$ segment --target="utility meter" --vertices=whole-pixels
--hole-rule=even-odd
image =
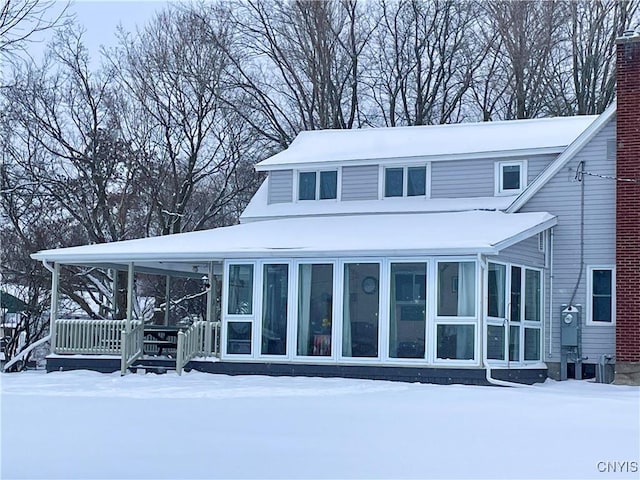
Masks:
[[[561,345],[568,347],[577,347],[579,340],[580,318],[580,309],[575,306],[568,306],[562,310],[561,316],[562,320],[561,325]]]

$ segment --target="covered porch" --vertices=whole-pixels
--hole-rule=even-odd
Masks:
[[[172,360],[178,373],[186,367],[227,374],[316,375],[450,383],[487,384],[491,370],[494,377],[532,383],[547,376],[543,356],[545,254],[538,250],[541,237],[557,220],[547,213],[507,214],[490,210],[448,213],[368,215],[270,220],[186,234],[40,252],[33,257],[53,263],[53,290],[56,297],[60,264],[88,265],[108,269],[126,269],[128,282],[127,314],[125,320],[74,320],[58,318],[56,308],[52,309],[52,354],[48,359],[48,370],[103,364],[105,371],[114,371],[114,361],[119,361],[121,373],[151,362],[165,369]],[[171,340],[154,335],[153,328],[133,315],[133,280],[136,272],[206,279],[206,315],[176,329],[175,354],[161,360],[149,352],[150,346],[171,348]]]

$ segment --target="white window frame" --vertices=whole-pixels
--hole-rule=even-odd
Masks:
[[[292,361],[302,363],[328,363],[335,364],[337,356],[342,340],[340,328],[342,328],[342,321],[338,322],[338,315],[342,318],[340,313],[342,305],[338,303],[339,288],[338,284],[339,280],[339,263],[338,259],[332,258],[306,258],[293,262],[292,282],[295,277],[295,280],[293,295],[295,304],[295,311],[290,308],[291,320],[291,334],[288,347]],[[299,274],[300,265],[306,264],[312,264],[331,265],[333,270],[332,307],[331,348],[331,356],[298,355],[297,351],[298,329]],[[338,336],[340,334],[340,344],[338,345]]]
[[[484,333],[480,320],[481,288],[480,267],[476,257],[435,257],[428,278],[432,284],[431,295],[426,298],[431,299],[431,313],[433,321],[430,326],[431,341],[429,345],[431,347],[427,357],[430,364],[437,366],[480,366],[482,352],[480,350],[480,335]],[[475,264],[475,291],[474,316],[438,316],[438,267],[439,263],[448,263],[451,262],[470,262]],[[446,359],[438,358],[437,353],[437,330],[439,325],[472,325],[475,327],[474,332],[474,358],[469,360],[455,359]]]
[[[515,195],[521,193],[527,186],[527,160],[520,160],[518,161],[499,161],[495,163],[494,182],[495,180],[494,189],[495,196],[502,196]],[[503,189],[503,168],[508,166],[520,166],[520,189]]]
[[[491,263],[505,266],[506,270],[505,281],[505,318],[488,317],[488,300],[483,303],[484,326],[483,331],[483,352],[484,358],[489,364],[499,366],[513,365],[530,366],[544,364],[544,359],[545,311],[545,281],[544,270],[538,267],[492,259],[488,259],[487,266],[484,272],[484,282],[486,289],[482,297],[488,299],[488,264]],[[525,320],[526,286],[526,270],[537,271],[540,276],[540,321]],[[505,328],[504,360],[492,359],[487,359],[487,342],[488,326],[500,326]],[[511,321],[511,301],[512,267],[521,268],[521,291],[520,322]],[[524,360],[525,328],[531,328],[540,330],[539,360]],[[517,326],[519,330],[519,355],[517,360],[509,360],[510,326]]]
[[[261,323],[256,321],[258,314],[262,307],[258,303],[260,299],[257,290],[257,285],[259,281],[261,285],[261,272],[259,272],[258,262],[254,261],[240,260],[229,259],[224,261],[224,272],[222,290],[222,304],[221,345],[221,358],[227,360],[243,360],[255,358],[257,354],[256,347],[256,336],[258,333],[256,324]],[[230,277],[229,272],[231,265],[253,265],[252,304],[252,314],[228,314],[228,307],[229,281]],[[228,323],[242,323],[246,322],[251,324],[251,354],[230,354],[227,352],[228,334]]]
[[[389,291],[386,280],[388,276],[388,263],[384,257],[351,257],[341,259],[336,262],[337,272],[336,271],[339,283],[339,295],[335,300],[341,320],[340,325],[335,326],[340,330],[335,332],[337,336],[334,341],[335,345],[338,363],[343,364],[378,364],[385,363],[385,349],[386,337],[388,334],[388,299]],[[377,264],[379,268],[378,291],[378,353],[376,357],[351,357],[343,355],[343,339],[344,319],[343,312],[345,296],[344,285],[344,278],[345,264]]]
[[[384,304],[385,311],[380,313],[380,318],[384,320],[384,326],[385,336],[382,340],[383,346],[382,352],[383,356],[382,360],[386,364],[414,364],[423,365],[432,363],[431,356],[435,346],[434,340],[431,335],[433,328],[431,324],[433,320],[432,307],[433,309],[432,293],[433,287],[430,283],[431,279],[430,276],[433,269],[433,261],[428,257],[389,257],[385,259],[385,276],[384,280],[386,293],[386,296],[381,303]],[[425,352],[423,358],[398,358],[390,356],[390,324],[391,316],[390,312],[391,302],[391,268],[392,264],[415,264],[420,263],[425,264],[425,276],[426,289],[425,304],[426,310],[425,329],[424,333],[425,339]]]
[[[615,326],[616,320],[616,270],[614,265],[607,264],[609,265],[591,265],[587,266],[588,277],[587,278],[586,301],[586,309],[587,315],[586,320],[586,324],[592,326],[602,326],[606,327],[611,326]],[[612,274],[611,279],[612,283],[611,287],[612,291],[612,305],[611,322],[605,322],[593,320],[592,302],[593,298],[593,274],[594,270],[610,270]]]
[[[257,267],[259,270],[259,283],[256,287],[259,303],[255,318],[256,330],[255,340],[252,339],[255,350],[255,358],[274,361],[281,360],[289,360],[294,356],[291,347],[291,337],[293,328],[292,323],[295,317],[292,308],[292,301],[295,301],[295,292],[293,282],[293,274],[294,262],[290,259],[281,259],[274,258],[257,262]],[[266,354],[262,354],[262,344],[264,304],[264,269],[266,265],[287,265],[288,269],[287,302],[287,325],[286,330],[287,338],[284,355]]]
[[[392,200],[410,198],[426,199],[430,198],[431,190],[431,169],[430,162],[422,162],[414,164],[382,165],[380,165],[379,172],[379,199]],[[390,197],[385,196],[386,172],[384,172],[388,169],[403,169],[403,192],[402,196]],[[408,168],[425,167],[425,195],[408,196]]]
[[[297,203],[301,202],[303,203],[315,201],[330,202],[334,202],[341,199],[341,181],[342,175],[341,168],[337,167],[335,168],[307,169],[296,170],[294,173],[293,185],[294,193],[294,201]],[[336,172],[336,198],[330,199],[320,199],[320,174],[323,172]],[[300,175],[304,173],[314,173],[316,177],[316,181],[314,199],[302,200],[299,197],[300,191],[299,193]]]

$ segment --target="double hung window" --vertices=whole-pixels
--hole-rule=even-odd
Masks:
[[[337,199],[337,170],[300,172],[298,178],[298,200],[314,200]]]
[[[384,197],[388,198],[393,197],[402,197],[425,196],[427,191],[427,168],[425,164],[420,166],[400,167],[389,167],[384,169]]]
[[[588,314],[587,318],[589,324],[600,325],[615,324],[615,270],[611,267],[592,267],[588,267]]]

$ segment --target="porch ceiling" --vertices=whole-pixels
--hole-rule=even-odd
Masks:
[[[547,212],[517,213],[509,214],[497,211],[467,211],[457,212],[413,214],[373,214],[369,215],[293,218],[262,221],[202,231],[134,240],[41,251],[33,254],[31,258],[67,264],[123,266],[130,262],[155,269],[178,270],[194,273],[194,266],[205,267],[208,262],[231,258],[274,258],[344,256],[391,256],[497,254],[501,250],[551,227],[556,224],[556,218]]]

